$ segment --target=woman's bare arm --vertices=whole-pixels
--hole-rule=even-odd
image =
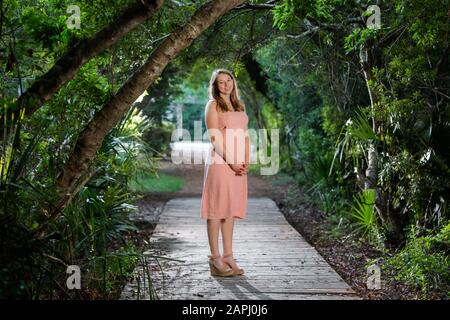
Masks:
[[[219,129],[218,112],[216,108],[217,101],[211,100],[206,104],[205,117],[205,121],[211,143],[213,144],[215,152],[227,163],[227,159],[233,160],[232,159],[227,150],[223,150],[223,136],[217,137],[222,134]]]

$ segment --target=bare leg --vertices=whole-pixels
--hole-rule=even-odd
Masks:
[[[226,255],[232,254],[232,242],[233,236],[234,218],[229,218],[227,219],[223,219],[221,223],[221,227],[223,246],[223,254]]]
[[[221,226],[223,245],[223,252],[222,261],[231,267],[234,275],[240,275],[244,274],[244,270],[237,265],[233,256],[232,242],[233,238],[234,218],[229,218],[221,222]]]
[[[215,219],[207,219],[207,225],[208,237],[210,248],[211,253],[210,260],[210,265],[211,263],[215,266],[211,268],[211,274],[221,276],[230,276],[234,274],[230,267],[222,261],[222,258],[219,251],[219,234],[221,222],[223,220]]]
[[[208,219],[207,222],[207,227],[208,237],[211,254],[213,256],[218,256],[220,255],[219,248],[219,241],[218,243],[219,237],[219,229],[221,221],[222,220],[216,219]]]

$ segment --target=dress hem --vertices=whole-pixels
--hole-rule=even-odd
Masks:
[[[230,218],[234,218],[236,219],[243,220],[247,217],[246,216],[245,214],[242,218],[242,216],[233,215],[225,217],[206,217],[202,215],[201,214],[201,219],[206,220],[218,220]]]

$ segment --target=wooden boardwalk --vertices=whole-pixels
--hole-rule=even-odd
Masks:
[[[205,221],[201,219],[199,214],[201,198],[173,198],[166,205],[151,239],[145,260],[134,272],[135,279],[124,288],[120,299],[151,299],[155,298],[167,300],[178,299],[237,299],[241,300],[266,299],[286,300],[317,299],[358,299],[354,292],[317,252],[314,248],[310,246],[286,220],[273,201],[266,197],[248,199],[247,219],[235,221],[233,251],[238,264],[245,269],[245,275],[225,278],[211,276],[209,272],[208,258],[209,250]],[[154,290],[149,290],[149,279]]]

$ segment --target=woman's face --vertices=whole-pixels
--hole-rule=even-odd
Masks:
[[[216,81],[217,81],[217,85],[220,92],[220,93],[225,94],[229,94],[232,92],[234,83],[233,84],[233,79],[227,74],[223,74],[223,73],[218,75]]]

